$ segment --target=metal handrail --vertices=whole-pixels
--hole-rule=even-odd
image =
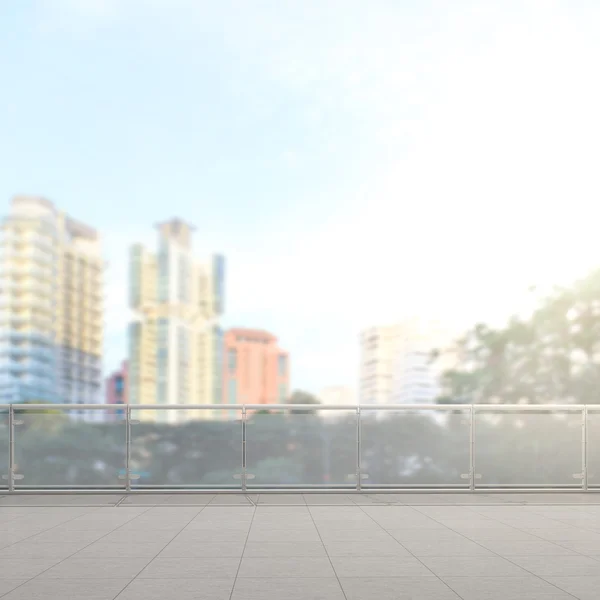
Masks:
[[[202,485],[167,486],[163,485],[132,486],[131,480],[136,478],[131,471],[131,426],[140,423],[138,419],[132,417],[136,410],[163,411],[181,410],[204,411],[234,411],[241,414],[241,439],[240,474],[235,476],[241,481],[237,491],[259,493],[304,489],[311,491],[317,489],[331,491],[409,491],[480,492],[516,490],[521,491],[550,490],[600,491],[597,483],[589,490],[588,471],[589,439],[588,434],[588,415],[600,412],[600,405],[564,404],[531,405],[525,404],[418,404],[360,405],[280,404],[247,404],[231,405],[209,404],[174,404],[168,405],[146,404],[58,404],[50,403],[32,404],[0,404],[0,410],[8,412],[9,448],[8,493],[28,493],[44,491],[55,493],[93,492],[103,493],[100,487],[94,490],[89,485],[83,486],[70,485],[60,486],[53,485],[38,487],[26,484],[15,485],[15,480],[23,476],[16,473],[15,450],[15,425],[22,424],[21,418],[27,411],[46,410],[71,411],[121,411],[126,429],[125,444],[125,482],[112,486],[101,486],[109,491],[120,490],[126,493],[149,493],[154,489],[163,492],[168,488],[169,493],[189,493],[193,490],[232,493],[231,486],[217,487]],[[247,483],[252,476],[248,472],[246,459],[247,421],[255,410],[269,410],[289,412],[301,410],[320,412],[350,411],[356,417],[356,465],[351,484],[325,486],[281,485],[270,485],[265,489]],[[468,421],[469,471],[460,476],[465,480],[465,485],[451,484],[442,487],[431,484],[416,485],[403,483],[363,486],[362,481],[364,474],[362,460],[362,415],[366,412],[386,412],[423,411],[446,413],[456,411],[466,413]],[[477,450],[475,439],[476,415],[498,412],[517,412],[523,414],[540,411],[545,412],[581,413],[581,472],[572,476],[582,481],[576,484],[490,484],[476,481],[481,475],[476,475]]]
[[[462,404],[390,404],[385,405],[361,404],[334,405],[314,404],[233,404],[229,405],[221,404],[128,404],[132,410],[223,410],[227,411],[244,409],[251,410],[313,410],[317,411],[354,410],[368,411],[407,410],[453,411],[460,410],[470,411],[472,406],[475,411],[546,411],[570,411],[577,412],[585,409],[600,409],[600,405],[567,404],[476,404],[460,403]],[[114,404],[101,403],[87,404],[57,404],[53,403],[39,404],[21,404],[15,403],[14,406],[20,409],[31,410],[51,408],[65,410],[97,410],[115,408]],[[0,404],[0,408],[8,408],[11,404]]]

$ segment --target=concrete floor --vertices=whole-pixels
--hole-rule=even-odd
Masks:
[[[290,600],[496,600],[544,600],[573,599],[597,600],[600,596],[600,495],[594,494],[400,494],[154,495],[49,495],[0,497],[0,599],[5,600]]]

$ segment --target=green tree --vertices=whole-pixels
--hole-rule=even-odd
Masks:
[[[457,365],[443,375],[443,395],[437,400],[443,403],[460,402],[485,403],[527,403],[534,404],[557,403],[598,403],[600,399],[600,268],[568,288],[557,288],[541,302],[528,318],[512,317],[504,327],[496,328],[480,323],[476,325],[452,349]]]
[[[319,405],[320,401],[313,395],[307,392],[300,390],[295,390],[292,394],[288,400],[288,404],[297,405]],[[315,414],[317,411],[310,409],[295,409],[291,411],[294,414]]]

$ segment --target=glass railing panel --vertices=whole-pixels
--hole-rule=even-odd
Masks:
[[[376,411],[362,408],[361,413],[361,464],[362,486],[375,488],[396,487],[468,488],[470,463],[470,410],[414,410],[408,409]]]
[[[123,473],[126,453],[126,429],[124,415],[114,415],[114,409],[108,408],[90,410],[72,409],[65,410],[50,406],[44,409],[22,409],[15,407],[15,468],[17,475],[23,477],[15,480],[15,489],[40,488],[91,488],[95,489],[110,488],[122,488],[125,483],[119,476]]]
[[[8,422],[9,424],[8,408],[2,408],[0,411],[0,489],[6,489],[8,486],[9,462],[9,429]]]
[[[587,433],[587,462],[588,484],[589,487],[597,488],[600,487],[600,407],[596,406],[588,406]]]
[[[164,489],[206,488],[241,489],[243,458],[241,410],[140,409],[131,406],[131,420],[130,470],[134,478],[131,483],[133,489],[155,488]]]
[[[355,487],[355,479],[357,459],[357,416],[355,410],[317,410],[310,409],[271,410],[259,411],[248,415],[247,432],[246,436],[248,487],[272,488]]]
[[[580,487],[582,483],[582,414],[580,409],[550,409],[536,410],[524,408],[505,410],[492,407],[477,409],[475,417],[475,467],[477,487]]]

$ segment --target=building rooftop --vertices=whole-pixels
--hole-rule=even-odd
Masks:
[[[252,339],[272,341],[277,341],[277,337],[265,330],[260,329],[242,328],[238,327],[234,327],[227,330],[226,334]]]
[[[564,600],[597,598],[600,567],[600,496],[592,493],[416,494],[318,494],[271,494],[9,495],[0,498],[0,596],[4,600],[91,598],[98,600],[189,600],[193,599],[236,600],[366,600],[418,599],[423,600]]]

